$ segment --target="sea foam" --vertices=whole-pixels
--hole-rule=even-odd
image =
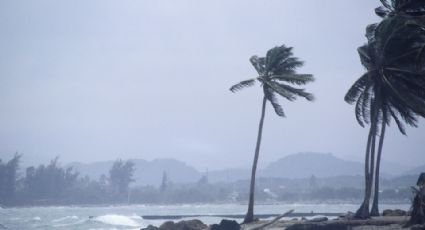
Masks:
[[[99,216],[94,218],[95,221],[101,222],[105,224],[122,226],[137,227],[141,225],[138,223],[130,217],[121,215],[111,214],[107,214],[109,215],[105,215]]]

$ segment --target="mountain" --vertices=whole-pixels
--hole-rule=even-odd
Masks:
[[[329,153],[300,153],[287,156],[269,164],[267,167],[259,171],[259,177],[275,177],[298,178],[305,178],[313,175],[317,177],[331,177],[345,175],[362,175],[363,171],[363,164],[358,162],[344,160],[336,157]]]
[[[134,176],[136,185],[149,185],[158,186],[162,181],[162,177],[164,170],[167,174],[169,180],[175,183],[182,183],[195,182],[201,178],[202,174],[192,167],[181,161],[170,159],[157,159],[150,161],[139,159],[131,159],[135,165],[135,171]],[[83,176],[89,176],[90,178],[97,179],[104,173],[107,177],[113,161],[102,161],[104,162],[82,163],[74,162],[66,166],[71,166]]]

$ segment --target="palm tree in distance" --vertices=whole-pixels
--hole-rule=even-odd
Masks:
[[[351,87],[345,97],[345,101],[351,104],[355,104],[355,113],[358,123],[362,126],[370,124],[369,135],[367,141],[365,160],[365,196],[362,204],[355,214],[356,218],[366,218],[379,215],[378,201],[379,197],[379,182],[380,164],[386,127],[393,119],[402,134],[406,135],[404,123],[410,126],[417,127],[418,117],[425,117],[425,70],[424,65],[425,43],[425,30],[423,17],[420,17],[420,9],[425,9],[423,1],[401,0],[394,0],[390,1],[381,0],[383,7],[379,7],[374,11],[384,19],[378,24],[369,25],[366,30],[367,43],[358,49],[362,65],[366,68],[367,72],[358,79]],[[374,195],[371,213],[369,211],[369,203],[372,193],[374,185]],[[376,140],[379,135],[379,139],[375,165]],[[419,6],[418,2],[422,2],[422,7],[414,8]]]
[[[248,209],[247,213],[244,220],[244,223],[249,223],[254,221],[254,201],[255,181],[256,171],[260,148],[264,120],[266,107],[266,102],[269,101],[278,116],[285,117],[284,111],[278,101],[277,96],[278,95],[290,101],[294,101],[298,97],[302,97],[310,101],[314,100],[313,95],[307,92],[302,89],[291,86],[288,84],[304,85],[315,80],[311,74],[297,74],[295,70],[303,65],[303,62],[294,57],[293,58],[292,47],[287,47],[284,45],[270,49],[267,53],[265,57],[251,56],[250,61],[259,75],[255,78],[249,79],[232,86],[230,89],[232,92],[236,92],[246,87],[253,86],[257,81],[260,83],[263,90],[263,97],[261,115],[259,126],[254,158],[252,168]]]

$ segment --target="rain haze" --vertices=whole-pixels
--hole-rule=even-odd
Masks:
[[[283,44],[294,47],[294,54],[306,63],[298,72],[314,74],[316,81],[305,87],[317,97],[313,103],[300,99],[294,102],[281,101],[287,117],[278,118],[268,103],[261,150],[260,166],[295,152],[317,152],[332,153],[338,157],[359,161],[363,161],[368,129],[359,127],[355,119],[353,106],[344,102],[343,97],[350,86],[366,70],[361,66],[356,49],[367,41],[364,35],[366,25],[379,21],[373,10],[380,1],[360,0],[334,0],[194,1],[156,1],[0,1],[0,158],[9,159],[16,152],[22,153],[24,165],[44,163],[56,156],[63,162],[90,162],[103,160],[172,158],[184,161],[200,170],[245,167],[250,167],[254,151],[262,98],[261,88],[257,85],[234,94],[229,91],[230,86],[242,80],[255,77],[256,73],[248,59],[253,55],[264,56],[268,49]],[[408,128],[408,138],[400,134],[394,124],[388,129],[383,155],[385,160],[413,167],[425,163],[425,128],[422,120],[417,128]]]

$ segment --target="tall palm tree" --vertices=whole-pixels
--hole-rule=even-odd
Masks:
[[[394,0],[390,1],[380,0],[385,5],[376,9],[376,13],[384,19],[380,23],[368,26],[366,33],[368,43],[358,49],[361,61],[367,72],[356,81],[346,94],[345,101],[351,104],[355,104],[355,112],[358,123],[362,126],[370,123],[370,127],[365,157],[365,196],[362,204],[355,214],[357,218],[367,218],[371,215],[379,215],[378,201],[379,197],[379,179],[380,165],[386,127],[393,118],[402,134],[406,134],[403,122],[410,126],[416,127],[418,116],[425,117],[425,69],[423,60],[425,52],[425,29],[422,16],[419,16],[420,8],[413,8],[417,2],[410,0]],[[371,212],[369,212],[369,203],[374,185],[374,198]],[[375,166],[375,148],[377,135],[379,139]]]
[[[311,74],[297,74],[295,70],[303,65],[302,61],[295,57],[293,57],[292,48],[284,45],[270,49],[267,53],[265,57],[251,56],[250,61],[259,75],[255,78],[249,79],[232,86],[230,89],[232,92],[236,92],[246,87],[253,86],[257,80],[260,83],[263,90],[263,97],[261,115],[259,126],[254,158],[252,168],[249,199],[248,210],[243,223],[251,223],[254,219],[254,201],[255,181],[256,171],[260,148],[264,120],[267,100],[269,101],[277,115],[283,117],[285,116],[284,111],[278,101],[277,96],[278,95],[290,101],[294,101],[298,97],[302,97],[310,101],[314,99],[313,95],[304,91],[304,89],[293,87],[288,84],[304,85],[315,80]]]

